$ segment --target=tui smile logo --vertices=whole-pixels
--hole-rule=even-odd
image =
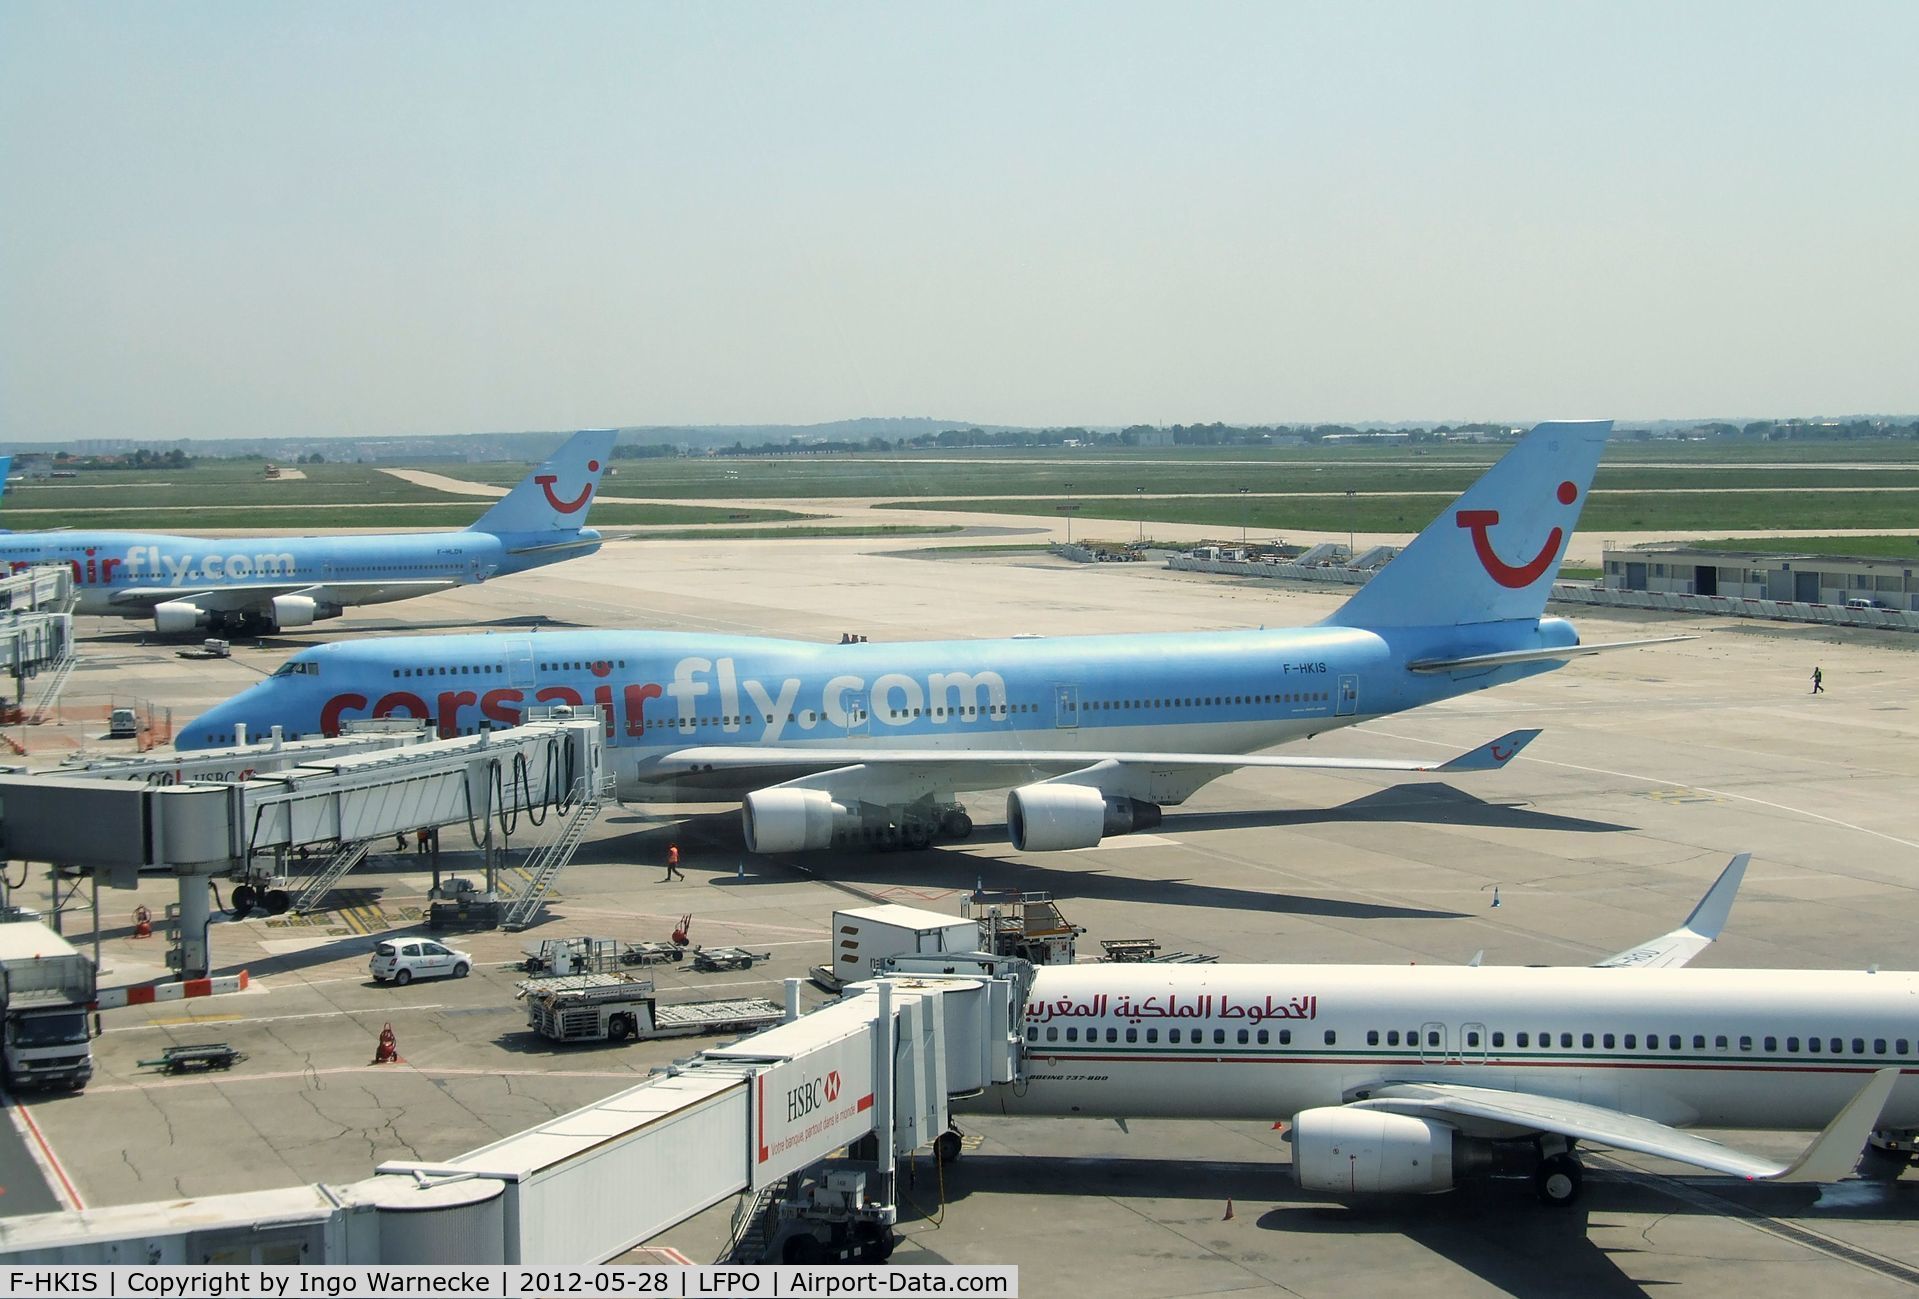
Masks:
[[[1543,575],[1558,553],[1565,534],[1558,525],[1552,528],[1539,552],[1529,561],[1519,565],[1508,564],[1497,554],[1488,531],[1499,523],[1500,516],[1498,510],[1461,510],[1456,513],[1457,526],[1471,530],[1476,555],[1489,576],[1502,586],[1512,589],[1527,587]],[[1578,488],[1570,481],[1562,481],[1557,490],[1557,498],[1562,505],[1571,505],[1578,499]]]
[[[541,487],[550,505],[561,514],[572,514],[583,508],[592,496],[593,486],[590,482],[584,486],[578,496],[570,501],[564,501],[553,491],[558,479],[557,475],[542,474],[535,475],[533,481]],[[600,467],[598,460],[588,461],[587,468],[589,473],[597,473]]]

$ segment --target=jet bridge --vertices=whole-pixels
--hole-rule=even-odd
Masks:
[[[249,871],[263,855],[284,871],[286,850],[315,844],[345,846],[431,827],[467,825],[492,862],[495,833],[511,834],[522,817],[534,825],[560,815],[555,832],[577,842],[607,782],[601,720],[592,710],[531,720],[518,727],[437,741],[407,731],[351,734],[339,740],[286,743],[274,736],[266,745],[98,765],[89,770],[0,775],[0,840],[8,857],[90,870],[97,886],[134,888],[141,870],[167,870],[179,877],[178,914],[168,916],[175,945],[168,961],[184,979],[209,975],[210,879]]]
[[[895,1160],[931,1144],[943,1159],[956,1156],[958,1141],[949,1129],[948,1100],[1022,1077],[1021,1021],[1033,967],[1005,957],[950,955],[899,958],[906,969],[849,988],[840,1000],[800,1017],[798,979],[787,981],[787,1022],[737,1042],[709,1049],[606,1099],[445,1161],[391,1161],[362,1182],[0,1219],[0,1262],[85,1264],[200,1262],[334,1264],[590,1264],[609,1260],[730,1196],[738,1196],[733,1261],[882,1261],[893,1246]]]

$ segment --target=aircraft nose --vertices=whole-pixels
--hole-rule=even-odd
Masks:
[[[222,742],[212,738],[222,734],[231,735],[234,725],[229,704],[218,705],[183,725],[175,734],[174,743],[175,750],[190,750],[208,748]]]

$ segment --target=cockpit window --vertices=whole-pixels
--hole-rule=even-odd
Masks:
[[[319,664],[309,661],[289,661],[284,663],[272,674],[276,677],[286,677],[296,675],[318,676],[319,672]]]

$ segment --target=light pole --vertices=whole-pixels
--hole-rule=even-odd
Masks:
[[[1136,486],[1136,497],[1138,501],[1139,519],[1139,543],[1143,548],[1144,530],[1144,517],[1143,494],[1145,490],[1144,486]]]
[[[1250,507],[1248,494],[1249,487],[1242,486],[1237,488],[1242,500],[1242,550],[1245,546],[1247,541],[1248,516]]]
[[[1354,527],[1356,510],[1356,489],[1346,489],[1345,494],[1348,502],[1349,528],[1349,563],[1356,557],[1355,542],[1355,531]]]
[[[1072,512],[1072,502],[1071,497],[1073,484],[1067,481],[1064,486],[1067,495],[1066,510],[1066,544],[1070,546],[1072,542],[1071,532]]]

